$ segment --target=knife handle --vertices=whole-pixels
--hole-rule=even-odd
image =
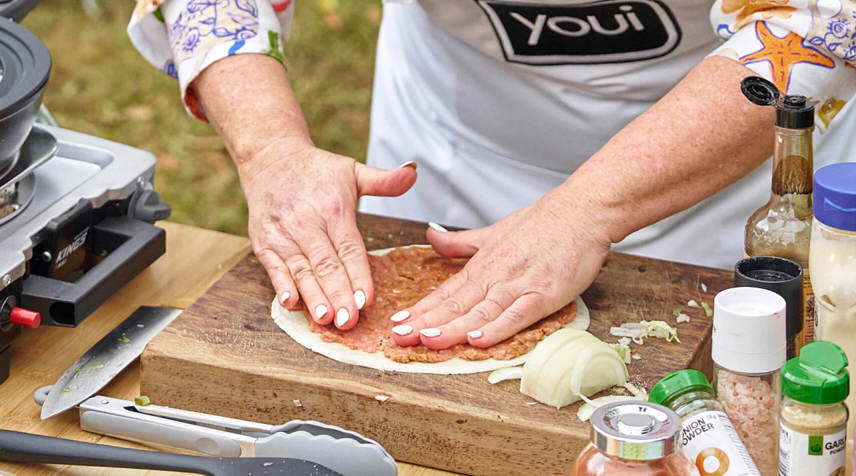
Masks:
[[[171,471],[179,471],[214,475],[213,469],[206,459],[193,456],[138,450],[87,443],[64,439],[6,430],[0,430],[0,460],[23,463],[64,464],[90,466],[117,467]]]

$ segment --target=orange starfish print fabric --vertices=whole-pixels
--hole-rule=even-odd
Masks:
[[[787,93],[793,66],[799,63],[807,63],[831,69],[835,66],[833,59],[812,48],[804,46],[802,37],[794,33],[790,33],[786,36],[781,38],[772,33],[767,26],[766,22],[760,21],[755,23],[755,32],[762,45],[762,49],[738,58],[743,65],[764,61],[769,62],[773,81],[781,92]]]
[[[737,12],[735,27],[740,28],[752,21],[752,15],[759,12],[766,18],[771,18],[778,17],[786,19],[791,17],[796,8],[787,5],[789,0],[722,0],[721,7],[722,12],[728,14]]]

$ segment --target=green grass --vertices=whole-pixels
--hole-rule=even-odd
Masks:
[[[246,207],[234,168],[221,142],[211,127],[186,115],[180,102],[177,83],[148,64],[130,44],[125,31],[133,6],[132,0],[98,0],[99,11],[88,15],[83,11],[80,0],[43,0],[21,23],[46,43],[53,57],[53,68],[44,101],[62,127],[98,136],[150,151],[158,157],[155,186],[166,202],[173,206],[172,221],[246,235]],[[288,71],[317,146],[364,161],[367,142],[375,45],[381,9],[379,1],[298,0],[290,39],[285,45]]]

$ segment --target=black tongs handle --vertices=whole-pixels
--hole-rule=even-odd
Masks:
[[[0,460],[5,461],[27,463],[60,464],[147,469],[188,472],[213,475],[216,471],[205,458],[185,455],[130,449],[89,443],[6,430],[0,430]]]

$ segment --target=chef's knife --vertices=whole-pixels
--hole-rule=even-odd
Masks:
[[[181,313],[181,309],[142,306],[116,328],[105,336],[74,363],[61,377],[51,389],[42,407],[41,418],[45,419],[70,409],[93,395],[107,384],[128,365],[140,356],[147,343]]]

